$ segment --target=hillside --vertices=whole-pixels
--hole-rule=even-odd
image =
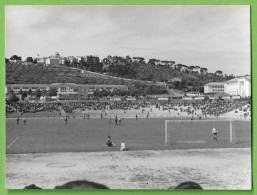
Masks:
[[[185,91],[198,91],[203,92],[203,88],[204,84],[211,82],[220,82],[228,80],[234,77],[233,75],[227,76],[228,75],[223,76],[219,76],[215,74],[200,74],[196,72],[183,71],[176,69],[171,68],[167,66],[155,65],[147,63],[141,62],[143,63],[133,63],[122,65],[118,65],[116,64],[110,65],[106,71],[106,74],[120,77],[140,80],[149,81],[159,82],[163,82],[167,83],[168,87],[171,89],[177,89]]]
[[[144,90],[146,86],[153,85],[157,82],[165,82],[169,89],[175,89],[185,91],[196,91],[203,92],[203,85],[209,82],[218,81],[225,81],[234,77],[232,76],[218,76],[214,74],[201,74],[194,72],[186,72],[168,67],[143,63],[133,63],[122,65],[118,65],[116,64],[109,66],[107,70],[102,70],[97,77],[81,73],[81,69],[70,67],[64,65],[52,66],[46,66],[43,64],[29,64],[29,65],[14,63],[6,63],[6,84],[29,84],[31,83],[36,84],[65,83],[88,84],[116,84],[122,85],[124,84],[129,86],[137,84],[137,87],[144,86],[137,90]],[[105,71],[105,75],[101,74]]]
[[[80,70],[78,70],[62,66],[46,66],[41,64],[37,65],[18,65],[14,63],[9,63],[6,67],[6,84],[32,84],[30,83],[36,84],[65,83],[88,84],[123,84],[121,80],[99,78],[95,78],[85,77],[82,75]]]

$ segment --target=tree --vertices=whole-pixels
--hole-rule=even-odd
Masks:
[[[182,90],[186,88],[188,84],[187,85],[187,80],[185,80],[184,77],[181,81],[181,83],[180,81],[177,87],[177,89]]]
[[[23,101],[27,96],[27,92],[25,90],[23,93],[22,91],[21,98]]]
[[[10,92],[7,99],[8,99],[9,103],[14,103],[20,100],[19,99],[16,95],[17,94],[13,93]]]
[[[8,64],[10,62],[8,58],[5,58],[5,64]]]
[[[199,92],[202,93],[204,93],[204,87],[202,86],[199,87]]]
[[[67,66],[70,66],[70,61],[69,60],[65,60],[64,64]]]
[[[47,89],[46,91],[45,89],[41,91],[41,95],[43,96],[47,96],[48,94]]]
[[[73,67],[76,67],[78,63],[76,62],[78,61],[72,60],[70,65]]]
[[[87,63],[83,60],[80,60],[79,62],[83,70],[84,68],[85,70],[86,64]]]
[[[22,95],[23,92],[22,89],[21,89],[18,94],[21,95]]]
[[[30,88],[27,93],[27,95],[32,96],[33,94],[32,90]]]
[[[18,56],[17,55],[13,55],[13,57],[12,55],[10,59],[13,60],[17,60],[18,58]]]
[[[131,57],[128,55],[124,58],[126,59],[126,63],[131,63],[132,61]]]
[[[55,88],[50,88],[48,92],[48,94],[50,97],[58,95],[57,94],[57,89]]]
[[[35,92],[36,97],[40,98],[41,96],[41,90],[39,89],[38,88]]]
[[[217,74],[221,75],[223,72],[220,70],[218,70],[214,73]]]
[[[205,72],[207,73],[208,69],[206,68],[201,68],[200,71],[202,74]]]
[[[27,57],[26,60],[26,62],[32,62],[33,64],[33,58],[31,57]]]
[[[145,88],[144,91],[144,95],[151,94],[151,88],[149,86]]]
[[[14,55],[9,59],[13,60],[20,61],[22,60],[22,57],[15,55]]]

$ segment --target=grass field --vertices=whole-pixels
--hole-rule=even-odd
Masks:
[[[134,119],[124,119],[121,125],[110,124],[108,119],[69,119],[66,125],[63,119],[55,118],[44,119],[28,118],[26,125],[21,121],[17,125],[15,119],[6,119],[6,154],[38,153],[69,152],[87,152],[119,150],[119,147],[122,140],[125,140],[127,147],[131,150],[167,150],[176,149],[209,148],[234,148],[251,147],[251,123],[244,121],[234,121],[232,127],[236,129],[234,137],[238,139],[236,143],[229,143],[229,127],[227,123],[219,121],[211,122],[200,122],[194,121],[192,123],[184,121],[184,123],[172,123],[172,136],[182,142],[171,142],[171,144],[164,144],[165,138],[165,118],[140,119],[137,121]],[[219,139],[216,143],[212,139],[211,130],[214,124],[220,129],[227,129],[219,132]],[[106,148],[105,141],[109,134],[113,142],[118,146]]]

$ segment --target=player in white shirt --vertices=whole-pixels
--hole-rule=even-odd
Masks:
[[[215,126],[214,127],[212,130],[212,133],[214,137],[213,136],[214,141],[217,141],[217,135],[219,131],[217,130]]]
[[[122,151],[126,150],[125,142],[124,139],[121,143],[121,147],[120,150]]]

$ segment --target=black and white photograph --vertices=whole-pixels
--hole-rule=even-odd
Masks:
[[[251,66],[251,44],[250,5],[177,5],[149,6],[51,5],[34,6],[8,5],[5,9],[5,38],[6,150],[6,189],[134,189],[138,190],[145,189],[180,190],[190,189],[203,190],[252,190]]]

